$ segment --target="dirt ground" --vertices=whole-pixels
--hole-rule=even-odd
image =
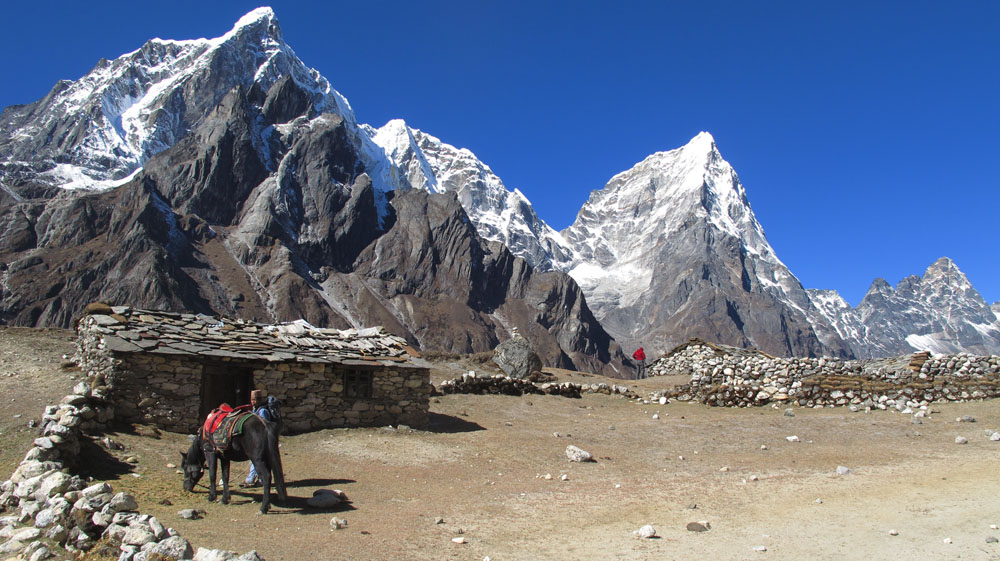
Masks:
[[[188,441],[185,435],[150,431],[146,426],[109,435],[127,449],[88,463],[93,473],[136,495],[142,509],[177,529],[196,546],[259,552],[266,560],[538,560],[613,559],[629,560],[940,559],[988,560],[1000,557],[1000,545],[986,541],[1000,532],[989,527],[1000,522],[999,442],[989,442],[983,429],[1000,429],[1000,401],[934,405],[931,417],[917,426],[909,415],[889,412],[853,413],[844,408],[796,409],[794,418],[783,415],[783,408],[721,409],[686,403],[646,404],[598,394],[581,398],[451,395],[432,398],[430,430],[338,429],[282,438],[282,453],[290,499],[267,516],[258,515],[259,490],[237,490],[230,505],[207,502],[204,486],[187,495],[174,466]],[[0,414],[0,468],[9,475],[37,433],[25,425],[69,390],[81,374],[59,366],[72,351],[72,332],[0,328],[0,395],[5,406]],[[344,490],[351,505],[336,511],[312,511],[304,503],[316,489]],[[570,463],[563,451],[571,443],[595,454],[596,463]],[[441,363],[432,378],[453,377],[470,363]],[[630,386],[658,390],[678,379],[653,378]],[[192,521],[179,519],[177,510],[203,507],[207,517]],[[659,539],[639,540],[632,533],[648,523],[656,529]],[[558,371],[559,378],[601,382],[601,377]],[[710,522],[709,532],[688,532],[687,523]],[[330,530],[332,517],[347,519],[346,529]],[[245,474],[246,464],[235,464],[234,481]],[[958,423],[961,415],[973,415],[977,423]],[[850,467],[852,474],[836,475],[836,466]],[[965,446],[954,443],[960,434],[970,440]]]

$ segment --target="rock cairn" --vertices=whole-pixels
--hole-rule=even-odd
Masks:
[[[510,377],[499,374],[484,374],[471,371],[458,378],[441,382],[436,389],[439,394],[497,394],[518,396],[528,394],[556,395],[574,398],[580,398],[582,393],[599,393],[609,395],[618,395],[630,398],[639,398],[638,394],[625,386],[605,383],[583,384],[569,382],[553,383],[535,383],[528,380]]]
[[[253,550],[241,556],[226,551],[201,548],[194,552],[190,543],[171,528],[164,526],[156,517],[139,513],[136,499],[130,494],[115,491],[107,482],[88,482],[72,471],[77,467],[82,441],[89,438],[84,432],[98,431],[114,418],[114,409],[102,393],[102,387],[92,390],[88,384],[80,382],[59,404],[45,407],[39,436],[9,479],[0,483],[0,557],[17,556],[26,561],[40,561],[57,555],[50,548],[57,546],[72,554],[90,550],[98,544],[110,550],[101,553],[125,561],[145,561],[149,559],[193,559],[199,561],[211,559],[249,561],[261,560]]]
[[[908,356],[865,360],[843,360],[835,358],[778,358],[753,350],[723,346],[692,339],[654,362],[648,369],[649,376],[684,374],[691,377],[690,382],[652,396],[686,401],[694,399],[713,406],[751,406],[772,403],[788,403],[806,407],[825,406],[853,406],[886,409],[892,407],[901,410],[937,402],[986,399],[1000,396],[1000,357],[964,354],[935,356],[923,352]]]

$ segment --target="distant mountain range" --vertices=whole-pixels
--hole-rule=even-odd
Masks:
[[[381,324],[425,348],[466,352],[490,349],[516,328],[535,339],[547,364],[626,374],[619,343],[661,352],[694,336],[782,355],[878,356],[914,351],[1000,353],[1000,302],[990,307],[951,261],[943,257],[922,276],[905,278],[895,289],[878,279],[858,308],[851,308],[833,291],[806,290],[771,249],[749,204],[746,191],[708,133],[701,133],[682,148],[653,154],[593,193],[570,227],[559,233],[543,222],[522,192],[511,190],[476,156],[394,119],[380,128],[358,123],[347,101],[288,47],[272,10],[262,7],[244,16],[231,31],[216,39],[173,41],[156,39],[113,61],[102,60],[80,80],[59,82],[45,98],[28,105],[7,107],[0,116],[0,322],[21,325],[66,325],[91,300],[242,316],[267,322],[303,318],[315,323],[337,326]]]

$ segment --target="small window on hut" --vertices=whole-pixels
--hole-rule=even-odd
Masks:
[[[343,384],[345,397],[350,398],[371,398],[373,394],[373,373],[360,370],[348,370],[344,372],[344,382]]]

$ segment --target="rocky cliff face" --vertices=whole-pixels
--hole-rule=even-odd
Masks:
[[[312,82],[290,72],[273,80],[238,81],[199,118],[189,117],[190,132],[164,149],[135,156],[143,166],[115,188],[87,179],[92,190],[69,190],[47,186],[60,180],[29,166],[13,181],[6,181],[0,205],[0,321],[21,325],[68,325],[88,301],[104,300],[157,309],[185,310],[272,321],[304,318],[315,324],[339,327],[381,325],[424,348],[468,352],[489,350],[516,328],[532,339],[546,364],[611,373],[622,372],[620,350],[591,315],[576,284],[562,273],[538,273],[502,246],[481,240],[454,194],[388,189],[391,165],[346,111],[330,111],[333,94],[318,95]],[[262,44],[280,35],[273,17],[265,17]],[[87,178],[100,162],[89,158],[71,160]],[[27,129],[4,130],[8,147],[26,140],[12,140]],[[133,173],[113,166],[101,178]]]
[[[968,352],[983,355],[1000,354],[1000,318],[973,287],[966,277],[950,259],[944,257],[931,264],[922,276],[915,275],[902,279],[895,288],[883,279],[876,279],[860,304],[853,309],[833,291],[810,291],[814,301],[828,303],[820,308],[826,319],[850,345],[858,357],[882,357],[924,350],[945,354]]]
[[[412,187],[434,192],[454,192],[475,225],[478,233],[485,239],[502,243],[534,267],[551,271],[568,258],[568,250],[560,235],[539,218],[527,198],[517,189],[509,190],[492,170],[469,150],[456,148],[431,135],[410,127],[402,120],[392,120],[380,129],[367,128],[376,144],[380,145]]]

